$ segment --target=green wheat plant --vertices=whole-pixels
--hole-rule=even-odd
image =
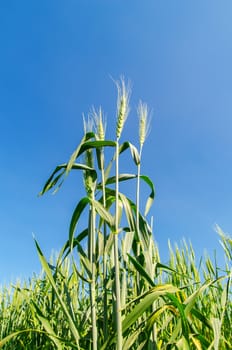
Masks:
[[[232,342],[231,330],[232,314],[231,289],[231,261],[227,256],[228,252],[232,253],[230,239],[224,235],[220,237],[225,253],[225,267],[220,267],[207,256],[203,257],[200,262],[196,261],[193,247],[185,242],[179,248],[176,244],[175,249],[170,246],[169,263],[165,266],[160,263],[158,247],[154,242],[150,245],[151,261],[147,258],[146,269],[129,258],[126,260],[127,272],[125,303],[123,309],[122,331],[123,335],[123,348],[160,349],[230,349]],[[44,273],[34,276],[28,281],[18,282],[10,287],[1,288],[0,297],[0,346],[4,349],[76,349],[92,349],[91,303],[89,295],[88,280],[84,281],[85,264],[79,266],[78,272],[71,255],[61,262],[59,257],[54,258],[46,264],[43,256]],[[99,349],[109,348],[114,350],[116,342],[115,332],[110,323],[108,329],[109,337],[106,343],[103,332],[103,314],[104,310],[102,297],[103,283],[103,271],[101,266],[97,288],[97,324]],[[136,297],[136,273],[137,269],[148,290]],[[78,333],[78,347],[75,342],[75,338],[67,314],[71,315]],[[130,248],[130,241],[126,235],[122,242],[123,256]],[[113,317],[111,308],[112,304],[111,295],[108,294],[108,316],[109,324]],[[109,270],[113,267],[113,262],[107,261]],[[107,288],[111,289],[111,280],[109,276]],[[218,276],[215,280],[215,270],[218,270]],[[58,293],[62,303],[58,298]]]
[[[193,248],[184,241],[181,247],[176,246],[169,255],[170,262],[165,266],[161,264],[158,253],[158,248],[155,243],[151,244],[152,261],[147,260],[146,269],[127,258],[126,302],[123,306],[123,319],[122,323],[123,343],[123,348],[160,349],[230,349],[232,341],[231,332],[232,313],[231,292],[231,260],[226,259],[223,269],[217,265],[207,256],[202,258],[200,263],[196,262]],[[0,297],[1,310],[0,315],[0,346],[4,349],[76,349],[92,349],[91,303],[87,286],[89,282],[84,280],[85,263],[80,265],[78,271],[70,255],[61,263],[59,257],[47,263],[43,259],[44,271],[41,275],[35,276],[28,281],[21,282],[1,290]],[[115,332],[110,323],[108,328],[109,337],[106,343],[103,332],[103,301],[101,295],[103,288],[103,270],[101,270],[97,287],[97,324],[99,349],[109,348],[114,349],[116,343]],[[147,291],[136,297],[136,273],[139,269],[141,278],[147,287]],[[78,347],[75,343],[75,338],[67,314],[68,312],[74,320],[74,324],[78,332]],[[109,323],[113,317],[111,294],[108,294],[108,316]],[[226,236],[220,237],[227,253],[232,251]],[[122,245],[125,255],[129,245],[127,235]],[[111,289],[111,280],[109,276],[107,288]],[[114,268],[108,260],[108,268]],[[215,269],[219,275],[215,281]]]
[[[130,84],[122,78],[116,83],[117,91],[117,101],[114,140],[107,139],[106,121],[102,108],[91,110],[87,119],[84,118],[84,134],[78,145],[67,161],[55,167],[39,195],[51,192],[57,193],[68,179],[70,173],[82,172],[85,196],[77,199],[77,203],[71,217],[66,240],[60,252],[49,261],[44,255],[39,243],[35,240],[36,250],[42,266],[41,275],[33,276],[29,281],[19,282],[9,288],[3,287],[0,293],[0,348],[7,350],[19,349],[98,350],[134,350],[207,349],[222,350],[231,348],[232,340],[230,328],[232,320],[231,289],[232,259],[232,241],[217,227],[225,257],[225,266],[219,268],[216,258],[212,261],[209,256],[203,256],[198,263],[193,247],[184,241],[180,246],[168,243],[169,260],[166,264],[161,262],[158,245],[154,240],[152,219],[148,215],[155,196],[155,188],[149,176],[142,174],[142,157],[143,149],[149,130],[149,109],[145,103],[139,102],[137,113],[139,117],[138,136],[138,147],[128,141],[121,142],[124,128],[130,111]],[[129,167],[136,169],[135,173],[121,171],[121,157],[127,154]],[[141,212],[141,190],[145,186],[149,193],[145,200],[144,213]],[[123,184],[134,185],[134,195],[123,190]]]

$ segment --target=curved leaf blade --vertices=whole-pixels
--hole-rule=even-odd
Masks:
[[[69,244],[72,251],[73,246],[74,236],[75,230],[79,219],[82,213],[86,207],[90,202],[89,198],[87,197],[85,197],[80,200],[75,209],[72,216],[69,229]]]

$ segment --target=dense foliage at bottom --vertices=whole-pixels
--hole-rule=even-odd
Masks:
[[[192,247],[183,242],[181,246],[174,249],[169,244],[169,263],[165,265],[161,264],[157,245],[151,239],[146,257],[146,270],[128,258],[128,235],[122,241],[120,258],[125,267],[121,274],[122,292],[122,304],[124,349],[231,349],[232,341],[231,327],[232,321],[232,307],[230,283],[231,273],[232,241],[221,233],[221,241],[224,248],[226,261],[225,266],[221,268],[207,256],[196,262],[194,251]],[[4,350],[27,349],[91,349],[91,306],[87,283],[77,270],[74,264],[74,259],[67,258],[61,265],[51,262],[43,268],[50,269],[51,275],[44,273],[39,276],[34,276],[30,281],[17,284],[8,288],[2,288],[0,299],[0,345]],[[99,349],[115,349],[115,336],[113,327],[114,317],[112,305],[113,301],[112,286],[113,279],[109,278],[106,284],[107,290],[108,308],[104,311],[103,298],[103,284],[101,264],[98,264],[97,296],[96,300],[98,339]],[[79,339],[78,346],[72,332],[66,311],[69,313],[74,322]],[[137,270],[140,274],[140,297],[137,297],[137,285],[135,281]],[[107,321],[107,328],[104,335],[104,317]],[[66,307],[65,310],[56,293],[58,293]],[[113,267],[108,260],[108,267],[114,274]],[[80,271],[84,271],[84,267],[80,266]],[[56,290],[52,287],[55,282]],[[11,337],[8,342],[7,336]]]

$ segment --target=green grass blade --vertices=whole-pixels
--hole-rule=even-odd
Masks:
[[[94,137],[95,136],[94,133],[90,132],[85,134],[80,143],[72,154],[67,165],[66,171],[66,175],[68,175],[68,174],[72,168],[73,165],[80,154],[80,151],[84,143],[85,142],[90,139]]]
[[[62,164],[58,166],[57,166],[46,182],[43,188],[39,194],[40,196],[47,192],[56,185],[60,178],[62,177],[66,170],[66,164]],[[58,174],[55,178],[55,176],[58,172]]]
[[[155,300],[161,296],[165,295],[168,293],[174,293],[178,291],[178,288],[175,287],[169,284],[165,284],[161,286],[157,286],[151,289],[145,296],[132,310],[125,318],[123,321],[122,326],[123,332],[124,332],[135,323],[142,314],[152,305]]]
[[[171,300],[173,306],[177,308],[179,312],[182,326],[182,332],[185,339],[188,339],[189,335],[189,330],[187,318],[185,314],[185,309],[183,304],[179,302],[178,298],[174,295],[169,293],[167,293],[167,297]]]
[[[129,259],[139,273],[141,277],[142,275],[147,282],[148,282],[151,287],[155,287],[155,284],[151,277],[149,275],[143,267],[134,257],[129,254],[126,255],[130,258]]]
[[[63,346],[61,342],[56,335],[48,319],[44,316],[42,312],[39,308],[35,303],[36,302],[32,301],[32,304],[36,311],[36,316],[40,321],[45,330],[47,335],[55,344],[58,350],[63,350]]]
[[[139,153],[137,149],[134,145],[127,141],[125,142],[121,145],[120,144],[119,150],[119,154],[123,153],[123,152],[129,148],[133,159],[136,165],[138,165],[140,162],[140,158]]]
[[[155,188],[153,183],[149,177],[144,175],[140,175],[140,178],[147,183],[151,190],[151,192],[147,200],[145,208],[145,212],[144,215],[146,216],[148,213],[154,200],[155,196]]]
[[[81,215],[86,207],[90,202],[89,198],[87,197],[85,197],[80,200],[75,209],[72,216],[69,229],[69,244],[71,249],[73,248],[74,236],[76,226]]]
[[[95,209],[100,216],[110,227],[111,228],[113,228],[114,224],[115,221],[113,216],[108,212],[100,202],[95,200],[91,200],[91,202],[93,205]]]
[[[19,335],[21,335],[25,333],[29,333],[33,332],[40,333],[45,333],[46,335],[46,332],[40,330],[34,329],[25,329],[23,330],[17,331],[12,333],[0,340],[0,348],[1,348],[5,345],[11,340]]]
[[[39,194],[39,196],[43,195],[44,194],[56,186],[58,182],[62,177],[63,176],[67,175],[67,170],[68,164],[64,163],[65,164],[58,165],[50,176],[48,180],[46,182],[42,190]],[[74,163],[73,165],[72,163],[71,169],[76,170],[81,170],[85,171],[87,170],[92,174],[93,178],[96,178],[96,172],[94,169],[83,164]],[[61,186],[64,180],[64,177],[63,179],[58,185],[55,189],[53,193],[57,192],[58,190]]]
[[[73,335],[75,340],[78,347],[79,349],[79,334],[76,326],[75,325],[73,320],[64,302],[61,297],[56,285],[55,281],[52,275],[51,271],[45,258],[36,240],[35,241],[35,242],[40,261],[43,268],[50,282],[58,300],[61,307],[63,311],[66,316],[70,327],[70,331],[71,331]]]

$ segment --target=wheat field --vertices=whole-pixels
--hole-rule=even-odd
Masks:
[[[232,240],[217,227],[218,235],[225,258],[224,266],[220,266],[208,256],[196,257],[193,247],[184,241],[177,245],[167,244],[169,251],[169,262],[164,264],[160,258],[158,244],[154,241],[152,222],[148,212],[155,197],[155,187],[150,177],[142,174],[142,152],[149,130],[149,107],[140,101],[137,109],[139,118],[138,147],[127,141],[121,143],[121,135],[130,110],[130,85],[123,78],[116,83],[118,94],[115,140],[106,139],[106,122],[102,109],[91,110],[88,119],[84,121],[84,136],[68,161],[56,167],[45,184],[40,194],[59,190],[71,172],[82,171],[85,196],[77,199],[77,205],[71,216],[67,240],[60,252],[49,260],[45,257],[39,243],[35,242],[42,269],[41,274],[32,276],[28,281],[22,281],[7,287],[3,287],[0,293],[0,348],[7,350],[33,349],[126,350],[152,349],[156,350],[183,349],[205,349],[220,350],[232,348],[232,311],[231,294],[232,254]],[[128,153],[136,173],[121,173],[120,162],[121,156],[124,152]],[[121,191],[122,184],[134,181],[135,190],[134,197]],[[141,210],[141,186],[148,188],[149,195],[146,199],[144,214]],[[77,223],[85,218],[86,226],[81,232]],[[110,159],[107,152],[114,154]]]

